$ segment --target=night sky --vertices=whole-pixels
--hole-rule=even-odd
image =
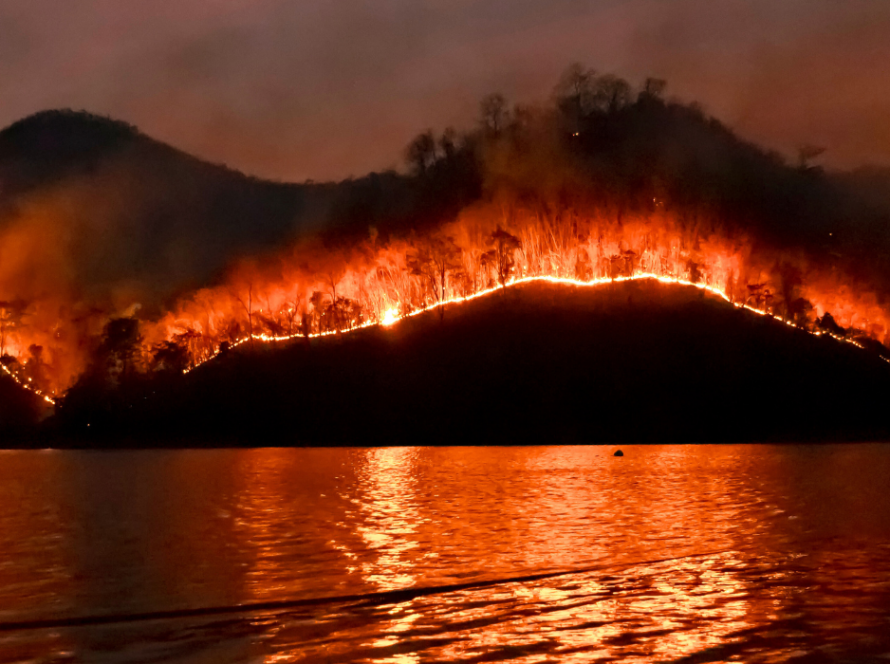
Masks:
[[[154,0],[145,3],[116,0],[5,0],[0,6],[0,127],[42,109],[64,107],[84,109],[129,121],[148,134],[214,162],[222,162],[252,174],[286,180],[339,178],[400,165],[404,144],[423,128],[465,127],[474,120],[480,96],[496,90],[519,102],[546,98],[562,69],[574,61],[639,82],[649,75],[668,79],[668,94],[700,103],[747,138],[792,156],[803,143],[827,147],[824,164],[847,168],[865,163],[890,164],[890,3],[886,0],[448,0],[298,0]]]

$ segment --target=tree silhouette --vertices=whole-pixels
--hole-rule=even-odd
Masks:
[[[485,97],[480,104],[481,120],[483,128],[487,133],[498,136],[504,128],[508,120],[507,102],[504,96],[498,93],[494,93]]]
[[[180,374],[188,367],[189,353],[187,346],[174,340],[169,340],[155,346],[151,362],[153,371],[161,373]]]
[[[579,129],[581,119],[592,110],[594,102],[594,85],[596,78],[596,72],[592,69],[585,68],[579,63],[573,63],[562,74],[553,92],[557,107],[566,117],[570,123],[573,132]]]
[[[139,321],[134,318],[113,318],[106,325],[96,355],[99,364],[110,377],[129,377],[135,369],[135,360],[141,349],[142,338],[139,328]]]
[[[498,282],[504,288],[515,266],[515,251],[522,247],[519,238],[502,229],[499,225],[495,232],[488,237],[488,244],[494,247],[482,255],[483,264],[491,267],[495,270]]]
[[[842,326],[838,325],[833,317],[828,311],[823,316],[816,321],[817,326],[822,330],[836,336],[843,337],[846,335],[846,331]]]
[[[595,83],[594,88],[593,98],[595,106],[600,110],[610,113],[614,113],[628,105],[631,100],[631,88],[627,81],[613,75],[606,75],[598,78]]]
[[[431,130],[427,130],[414,138],[408,146],[406,150],[406,159],[411,166],[415,173],[422,176],[426,174],[428,169],[435,163],[436,157],[436,141]]]
[[[432,237],[419,242],[413,252],[408,254],[406,262],[409,270],[414,275],[423,277],[430,283],[436,302],[445,301],[448,273],[461,267],[461,250],[455,243],[453,237]]]

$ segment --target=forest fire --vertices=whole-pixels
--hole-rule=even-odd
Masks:
[[[103,276],[104,266],[80,266],[76,243],[67,240],[67,206],[34,204],[0,235],[0,302],[0,354],[5,372],[49,403],[91,372],[113,387],[124,377],[156,373],[179,375],[251,340],[273,342],[338,335],[375,325],[391,326],[399,320],[436,308],[444,317],[446,307],[524,283],[541,280],[586,288],[642,278],[700,288],[740,308],[784,321],[787,325],[873,349],[883,356],[890,341],[890,290],[866,226],[878,222],[839,199],[826,198],[834,207],[820,217],[819,203],[832,188],[803,163],[794,169],[743,143],[695,109],[662,100],[663,82],[648,80],[634,99],[629,83],[571,67],[555,90],[553,106],[508,108],[499,94],[483,99],[481,125],[461,136],[449,129],[438,138],[426,131],[407,147],[411,175],[389,175],[387,191],[376,173],[361,184],[345,184],[332,200],[347,199],[351,213],[331,215],[329,227],[298,233],[264,252],[244,250],[226,260],[227,270],[207,287],[174,290],[141,310],[143,290],[121,277],[98,288],[77,271]],[[852,208],[866,215],[862,226],[841,226]],[[676,166],[677,150],[689,152],[688,163]],[[174,244],[167,251],[191,259],[189,252]],[[705,149],[687,145],[693,133]]]
[[[140,349],[132,363],[141,368],[179,363],[185,372],[250,339],[271,342],[336,335],[378,324],[390,326],[402,318],[485,296],[507,287],[537,280],[586,288],[642,278],[699,288],[754,313],[771,316],[816,334],[828,334],[860,346],[864,337],[886,342],[888,314],[873,293],[855,291],[803,261],[763,250],[756,253],[747,237],[726,238],[701,223],[691,230],[665,215],[634,218],[596,219],[579,215],[552,217],[515,210],[505,217],[502,211],[478,209],[426,236],[391,238],[384,244],[375,236],[339,252],[324,253],[306,243],[296,247],[271,266],[242,265],[222,286],[198,290],[157,321],[143,322]],[[23,364],[6,361],[4,371],[52,404],[52,396],[68,386],[52,378],[51,367],[30,361]],[[32,344],[32,330],[23,325],[5,332],[7,348],[22,348]],[[49,345],[53,357],[62,349]]]
[[[382,248],[370,243],[354,248],[350,261],[341,254],[331,263],[324,277],[303,275],[289,282],[273,279],[260,285],[263,274],[246,270],[224,287],[202,291],[179,305],[179,309],[147,329],[150,335],[188,347],[189,370],[217,356],[221,349],[232,348],[252,339],[268,343],[346,333],[374,325],[391,326],[400,319],[490,295],[504,288],[539,281],[578,287],[598,287],[628,281],[649,280],[701,289],[737,307],[774,318],[817,335],[825,334],[861,347],[861,336],[884,340],[887,316],[883,309],[823,295],[799,276],[805,271],[771,256],[755,256],[746,242],[684,236],[679,227],[662,218],[599,226],[577,219],[562,225],[526,216],[525,222],[511,225],[514,235],[495,223],[494,231],[478,220],[475,226],[452,223],[426,239],[394,240]],[[824,305],[832,301],[846,316],[835,318]],[[472,237],[483,239],[479,245],[458,244]],[[263,303],[254,311],[246,301]],[[232,285],[241,282],[245,297]]]
[[[754,248],[749,238],[722,236],[716,225],[699,222],[691,227],[664,214],[637,217],[549,216],[526,210],[477,208],[428,234],[392,237],[384,243],[374,235],[347,248],[326,252],[305,241],[266,265],[243,264],[221,285],[200,290],[182,300],[158,321],[142,321],[138,351],[126,360],[129,370],[172,368],[186,372],[247,341],[276,342],[341,334],[378,324],[390,327],[400,319],[485,296],[511,286],[537,281],[581,287],[604,286],[614,282],[652,279],[664,283],[696,287],[756,314],[768,315],[818,335],[825,334],[861,346],[864,339],[887,342],[888,313],[875,294],[846,287],[835,270],[826,275],[803,258]],[[41,340],[53,358],[66,349],[27,325],[10,325],[8,316],[3,340],[9,350],[3,371],[50,403],[77,375],[54,376],[50,362],[41,362],[42,350],[34,347]],[[23,363],[11,359],[12,349],[29,347],[38,355]],[[77,345],[85,363],[84,343]],[[69,333],[59,339],[77,338]]]

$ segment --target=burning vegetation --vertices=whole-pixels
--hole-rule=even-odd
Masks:
[[[851,189],[814,166],[812,148],[793,166],[744,142],[693,105],[666,101],[664,82],[649,79],[638,91],[621,79],[573,66],[563,76],[548,103],[537,106],[509,105],[499,94],[483,99],[479,125],[465,132],[422,133],[406,148],[409,174],[385,173],[325,188],[325,221],[310,232],[292,233],[285,250],[258,249],[238,258],[211,285],[187,290],[142,311],[116,289],[114,303],[97,306],[88,293],[51,285],[21,289],[25,273],[46,264],[13,257],[36,254],[34,228],[46,228],[50,238],[65,234],[51,223],[26,217],[27,209],[1,230],[0,249],[5,262],[0,280],[0,353],[4,370],[21,383],[54,398],[69,390],[69,408],[101,390],[125,391],[126,385],[149,374],[171,379],[245,343],[333,335],[397,320],[436,307],[443,317],[449,305],[535,279],[587,286],[643,278],[698,286],[735,304],[817,334],[828,334],[885,353],[890,337],[889,281],[882,266],[890,246],[887,211],[858,203]]]

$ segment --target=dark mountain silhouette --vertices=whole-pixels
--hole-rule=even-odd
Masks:
[[[208,164],[140,134],[135,128],[120,122],[72,111],[49,111],[26,118],[0,132],[0,229],[15,223],[35,209],[37,216],[53,218],[53,224],[70,227],[78,246],[87,248],[75,258],[77,287],[100,294],[122,283],[138,282],[144,301],[157,303],[178,290],[207,283],[235,257],[272,248],[297,233],[322,222],[331,194],[320,187],[264,182],[223,167]]]
[[[890,430],[883,402],[890,384],[890,366],[873,353],[826,338],[819,338],[766,317],[751,314],[689,287],[632,282],[595,289],[530,284],[450,308],[443,320],[433,311],[386,328],[373,328],[337,337],[295,342],[287,346],[245,345],[177,380],[149,382],[112,401],[94,400],[89,408],[73,402],[62,408],[53,423],[53,436],[76,445],[284,445],[524,444],[638,442],[834,441],[886,438]]]
[[[332,231],[341,236],[359,221],[357,232],[366,234],[369,223],[407,225],[425,209],[424,193],[411,178],[390,171],[339,183],[286,184],[259,180],[223,166],[210,164],[150,138],[128,124],[83,112],[65,110],[41,112],[0,130],[0,231],[33,216],[70,229],[76,248],[74,288],[100,298],[120,284],[136,286],[143,304],[159,304],[174,293],[208,284],[233,260],[277,249],[297,237]],[[447,204],[449,197],[445,192],[436,192]]]

